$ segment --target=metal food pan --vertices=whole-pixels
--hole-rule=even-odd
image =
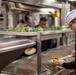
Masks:
[[[36,72],[37,70],[37,59],[36,58],[38,58],[34,55],[36,57],[34,60],[30,58],[33,56],[29,57],[27,57],[26,59],[26,57],[22,59],[23,61],[24,62],[28,62],[25,64],[27,64],[29,68],[30,66],[30,68],[35,70]],[[41,64],[42,71],[45,71],[46,69],[46,67],[42,65]],[[28,65],[28,63],[29,63],[29,64]]]
[[[47,54],[51,56],[52,58],[52,56],[55,57],[60,58],[68,55],[72,53],[71,52],[75,49],[71,46],[62,46],[57,48],[51,49],[49,49]]]
[[[27,60],[25,61],[22,59],[15,61],[10,64],[1,71],[4,73],[5,73],[17,75],[30,75],[28,74],[32,75],[35,75],[36,71],[31,65],[30,62],[32,61]]]
[[[41,55],[41,60],[42,66],[41,64],[42,70],[42,71],[46,71],[48,69],[52,70],[53,66],[50,62],[49,64],[49,60],[51,60],[51,59],[48,54],[47,56],[42,54]],[[33,61],[37,62],[37,56],[35,55],[32,56],[31,57],[30,55],[29,60],[33,60]]]
[[[12,71],[3,71],[3,73],[11,75],[36,75],[35,72],[29,69],[24,69],[26,70],[23,69],[15,68],[14,67]]]
[[[50,61],[54,58],[61,58],[66,56],[70,54],[71,54],[72,50],[72,48],[68,49],[70,47],[68,46],[62,46],[57,48],[51,49],[49,50],[41,53],[41,61],[42,65],[46,67],[46,68],[51,70],[52,68],[52,64],[48,62]],[[31,60],[37,61],[37,56],[35,55],[31,56],[28,58]],[[65,58],[66,62],[68,62],[74,59],[72,58]]]
[[[8,65],[7,67],[2,70],[3,73],[7,73],[10,74],[8,73],[12,74],[16,74],[20,73],[21,75],[22,71],[24,71],[24,75],[26,75],[27,71],[30,75],[38,73],[37,72],[37,62],[33,61],[34,60],[30,60],[27,58],[23,58],[18,60],[17,60]],[[42,66],[42,72],[46,70],[47,68],[46,67],[42,65],[41,68]],[[19,72],[18,73],[18,71],[19,71]]]
[[[51,65],[54,65],[48,62],[50,61],[55,57],[57,56],[55,52],[52,52],[50,55],[49,52],[44,52],[46,53],[42,53],[41,56],[41,61],[42,65],[46,67],[48,69],[52,70],[53,66]],[[37,62],[37,56],[35,55],[33,56],[32,56],[28,59],[33,60],[36,62]],[[59,56],[60,56],[60,55],[59,54]]]

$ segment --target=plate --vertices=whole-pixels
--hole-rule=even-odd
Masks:
[[[25,51],[26,56],[27,55],[31,55],[35,53],[36,51],[36,49],[34,48],[27,48]]]

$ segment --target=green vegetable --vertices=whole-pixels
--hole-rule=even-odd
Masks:
[[[12,32],[40,32],[52,30],[52,31],[56,30],[60,30],[67,29],[70,27],[67,25],[61,25],[63,26],[59,26],[57,27],[53,26],[50,28],[43,28],[39,26],[37,28],[26,26],[28,27],[21,26],[23,27],[17,28],[17,27],[10,29],[1,30],[1,31]]]
[[[38,26],[37,28],[35,28],[36,33],[38,31],[42,32],[43,31],[44,31],[42,27]]]

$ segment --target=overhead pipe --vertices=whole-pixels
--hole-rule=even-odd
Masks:
[[[2,0],[0,0],[0,13],[1,15],[1,10]]]

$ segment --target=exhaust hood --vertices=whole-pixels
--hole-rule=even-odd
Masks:
[[[39,10],[41,7],[29,5],[24,4],[20,3],[8,2],[7,4],[9,9],[11,10],[22,11],[41,11]]]
[[[33,9],[44,8],[52,8],[61,9],[63,7],[58,6],[58,4],[56,0],[3,0],[1,1],[6,1],[7,3],[12,2],[18,5],[22,8],[24,8],[28,6],[30,6],[30,10],[32,7]]]
[[[71,1],[76,1],[76,0],[68,0]]]

